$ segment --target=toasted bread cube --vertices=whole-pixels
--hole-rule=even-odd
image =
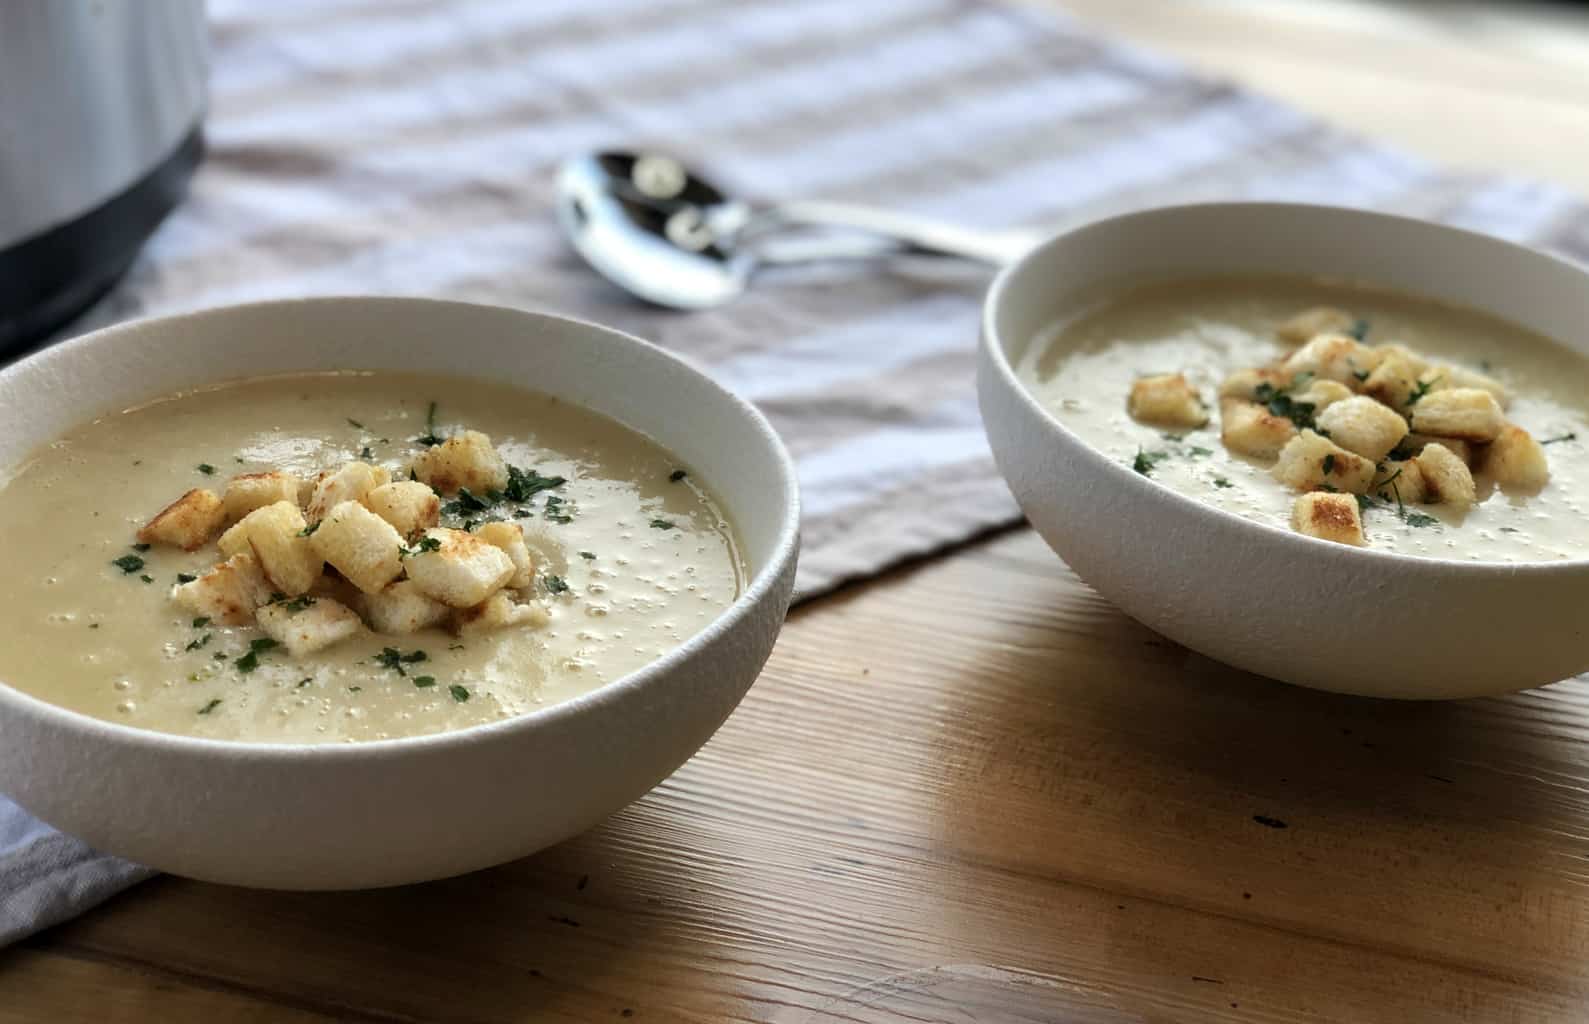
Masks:
[[[1341,447],[1312,430],[1304,430],[1284,446],[1272,471],[1276,479],[1295,490],[1305,492],[1328,488],[1355,493],[1365,493],[1372,482],[1375,472],[1375,463]]]
[[[1414,380],[1429,368],[1429,362],[1423,355],[1399,343],[1386,343],[1374,347],[1382,363],[1385,360],[1395,356],[1411,374]]]
[[[1400,446],[1403,450],[1416,454],[1429,444],[1433,443],[1442,445],[1460,458],[1463,462],[1471,467],[1474,463],[1477,453],[1476,446],[1467,440],[1419,433],[1415,431],[1408,434]]]
[[[136,537],[140,543],[176,546],[186,551],[193,551],[204,545],[221,527],[224,521],[223,503],[219,497],[207,489],[192,489],[162,510],[138,531]]]
[[[330,598],[350,607],[357,607],[357,602],[365,595],[333,569],[322,573],[309,590],[308,594],[316,598]]]
[[[1371,486],[1370,492],[1385,501],[1399,504],[1421,503],[1427,500],[1427,489],[1418,463],[1413,459],[1386,462]]]
[[[501,549],[465,531],[435,528],[426,531],[425,537],[436,540],[440,546],[435,550],[411,555],[406,562],[408,577],[428,596],[453,608],[465,608],[479,604],[514,578],[516,568],[511,558]]]
[[[1360,392],[1397,411],[1405,411],[1409,400],[1417,387],[1419,371],[1416,365],[1397,353],[1390,353],[1383,356],[1379,363],[1359,385]]]
[[[365,594],[377,593],[401,574],[403,540],[394,527],[355,500],[347,500],[331,509],[310,538],[317,554]]]
[[[1503,490],[1511,491],[1534,492],[1543,488],[1549,479],[1549,468],[1544,449],[1525,429],[1509,424],[1484,451],[1481,461],[1481,471],[1487,474]]]
[[[1295,345],[1301,345],[1322,334],[1342,334],[1352,329],[1356,321],[1350,312],[1333,307],[1314,307],[1300,312],[1280,324],[1276,330],[1276,335],[1281,341]]]
[[[1486,374],[1460,366],[1443,365],[1427,368],[1418,380],[1427,384],[1426,390],[1430,392],[1462,388],[1478,389],[1489,392],[1503,409],[1509,405],[1510,397],[1504,385]]]
[[[274,591],[290,596],[305,594],[320,576],[324,563],[305,534],[307,523],[294,500],[282,500],[251,512],[222,535],[222,556],[231,557],[242,546],[252,554]]]
[[[1337,403],[1353,397],[1352,390],[1338,381],[1325,379],[1318,379],[1313,381],[1303,389],[1290,395],[1294,402],[1311,404],[1316,414]]]
[[[373,489],[364,497],[364,504],[392,526],[407,540],[412,540],[439,521],[440,499],[426,483],[405,480],[388,483]]]
[[[1128,413],[1133,419],[1146,424],[1175,428],[1194,428],[1203,426],[1209,418],[1195,387],[1181,373],[1141,377],[1133,383],[1128,400]]]
[[[506,586],[515,590],[531,586],[534,581],[535,567],[526,544],[522,528],[518,523],[498,521],[482,525],[474,532],[477,537],[502,549],[514,563],[515,573]]]
[[[507,593],[499,591],[478,605],[454,611],[452,621],[453,630],[460,635],[479,634],[513,626],[539,627],[548,624],[552,618],[547,609],[538,604],[519,604],[514,602]]]
[[[283,501],[298,506],[301,482],[294,474],[280,471],[235,475],[228,483],[223,495],[226,523],[235,523],[257,509]]]
[[[1270,413],[1266,407],[1237,398],[1224,398],[1220,402],[1221,422],[1221,438],[1226,447],[1235,453],[1266,459],[1275,458],[1290,439],[1296,435],[1298,429],[1290,419]]]
[[[260,608],[256,614],[257,623],[265,634],[285,646],[289,654],[295,658],[316,652],[362,632],[364,624],[351,609],[331,598],[305,598],[298,602],[276,602]]]
[[[1315,417],[1318,428],[1337,444],[1374,462],[1381,460],[1408,434],[1408,424],[1399,414],[1370,397],[1354,396],[1331,405]]]
[[[400,580],[390,584],[379,593],[360,595],[358,606],[370,627],[378,633],[391,634],[408,634],[446,622],[452,611],[448,606],[432,599],[419,589],[412,580]]]
[[[475,431],[466,431],[449,437],[444,443],[427,449],[415,459],[413,470],[418,479],[428,484],[438,493],[449,494],[463,488],[477,494],[501,489],[508,484],[508,467],[493,446],[488,435]]]
[[[1504,415],[1495,397],[1487,391],[1474,388],[1455,388],[1447,390],[1428,392],[1411,409],[1412,428],[1418,432],[1487,443],[1497,437],[1505,423]]]
[[[1472,505],[1476,499],[1476,485],[1467,464],[1447,447],[1437,443],[1428,443],[1414,460],[1423,476],[1427,501],[1462,506]]]
[[[257,608],[270,598],[270,588],[253,556],[245,553],[236,555],[192,581],[174,586],[170,595],[177,604],[199,616],[207,617],[217,624],[240,626],[252,623]]]
[[[1349,336],[1338,334],[1325,334],[1312,339],[1285,360],[1281,368],[1295,380],[1305,373],[1317,379],[1333,380],[1349,386],[1359,382],[1358,373],[1370,373],[1369,366],[1379,358],[1367,347]]]
[[[1357,499],[1350,494],[1323,492],[1311,492],[1297,496],[1292,509],[1291,524],[1294,530],[1305,535],[1337,543],[1359,546],[1366,545]]]
[[[333,509],[344,502],[360,502],[374,489],[390,482],[390,472],[383,467],[355,461],[348,463],[334,471],[323,472],[316,478],[306,512],[308,522],[318,523]]]
[[[1220,385],[1218,394],[1220,398],[1238,398],[1248,400],[1256,400],[1260,388],[1265,385],[1278,391],[1289,385],[1289,376],[1279,369],[1271,367],[1255,367],[1236,371],[1227,376]]]

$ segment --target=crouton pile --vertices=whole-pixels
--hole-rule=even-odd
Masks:
[[[519,524],[493,520],[472,531],[440,527],[443,495],[494,495],[509,487],[511,471],[485,434],[469,431],[436,441],[415,458],[406,479],[393,480],[387,468],[360,461],[349,462],[307,481],[283,470],[233,476],[220,496],[205,488],[188,491],[137,531],[138,542],[196,551],[215,540],[219,561],[211,570],[171,589],[171,599],[182,608],[221,625],[256,626],[295,657],[322,650],[368,629],[385,634],[405,634],[443,625],[462,635],[546,623],[550,617],[544,604],[535,600],[536,569]],[[562,484],[561,479],[540,478],[543,484]]]
[[[1476,472],[1506,491],[1537,492],[1550,478],[1544,449],[1525,429],[1507,421],[1508,394],[1502,383],[1473,369],[1437,364],[1400,344],[1367,345],[1368,323],[1341,309],[1320,307],[1301,312],[1277,327],[1277,338],[1296,348],[1269,365],[1238,370],[1221,382],[1218,395],[1220,438],[1230,452],[1272,463],[1273,477],[1299,494],[1292,509],[1292,528],[1303,534],[1350,545],[1366,545],[1361,514],[1377,497],[1414,525],[1433,524],[1433,517],[1407,510],[1408,505],[1438,503],[1462,509],[1477,502]],[[1127,410],[1137,421],[1170,429],[1193,430],[1207,425],[1211,416],[1200,395],[1183,374],[1142,377],[1132,387]]]

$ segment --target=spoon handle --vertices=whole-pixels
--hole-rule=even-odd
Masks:
[[[867,233],[892,242],[907,252],[964,258],[995,266],[1003,266],[1016,260],[1040,241],[1040,235],[1017,231],[976,231],[906,214],[876,208],[815,200],[783,202],[761,211],[746,231],[757,231],[766,228],[811,227],[848,229]]]

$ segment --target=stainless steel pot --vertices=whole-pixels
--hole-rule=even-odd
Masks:
[[[206,103],[207,53],[203,0],[5,0],[0,5],[0,353],[28,344],[69,320],[108,289],[131,262],[140,246],[182,195],[202,151],[201,125]]]

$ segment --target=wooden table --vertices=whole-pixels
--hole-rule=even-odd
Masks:
[[[1581,681],[1502,699],[1424,706],[1314,694],[1236,673],[1184,650],[1127,619],[1076,579],[1031,533],[1017,529],[804,606],[793,615],[763,678],[716,739],[660,789],[580,839],[495,871],[403,890],[332,895],[265,894],[163,878],[0,955],[0,1021],[28,1021],[672,1021],[905,1020],[889,1011],[931,991],[955,1000],[984,996],[1031,1021],[1581,1021],[1589,1018],[1589,688]],[[1536,56],[1473,49],[1434,30],[1389,66],[1365,68],[1352,21],[1332,27],[1292,6],[1084,1],[1080,12],[1354,121],[1420,143],[1418,107],[1442,96],[1478,103],[1482,130],[1441,136],[1442,155],[1522,166],[1588,187],[1589,79]],[[999,1021],[986,1009],[934,1015],[915,1004],[907,1019]],[[849,1001],[845,994],[890,975],[923,971]],[[1482,65],[1492,89],[1471,88]]]

